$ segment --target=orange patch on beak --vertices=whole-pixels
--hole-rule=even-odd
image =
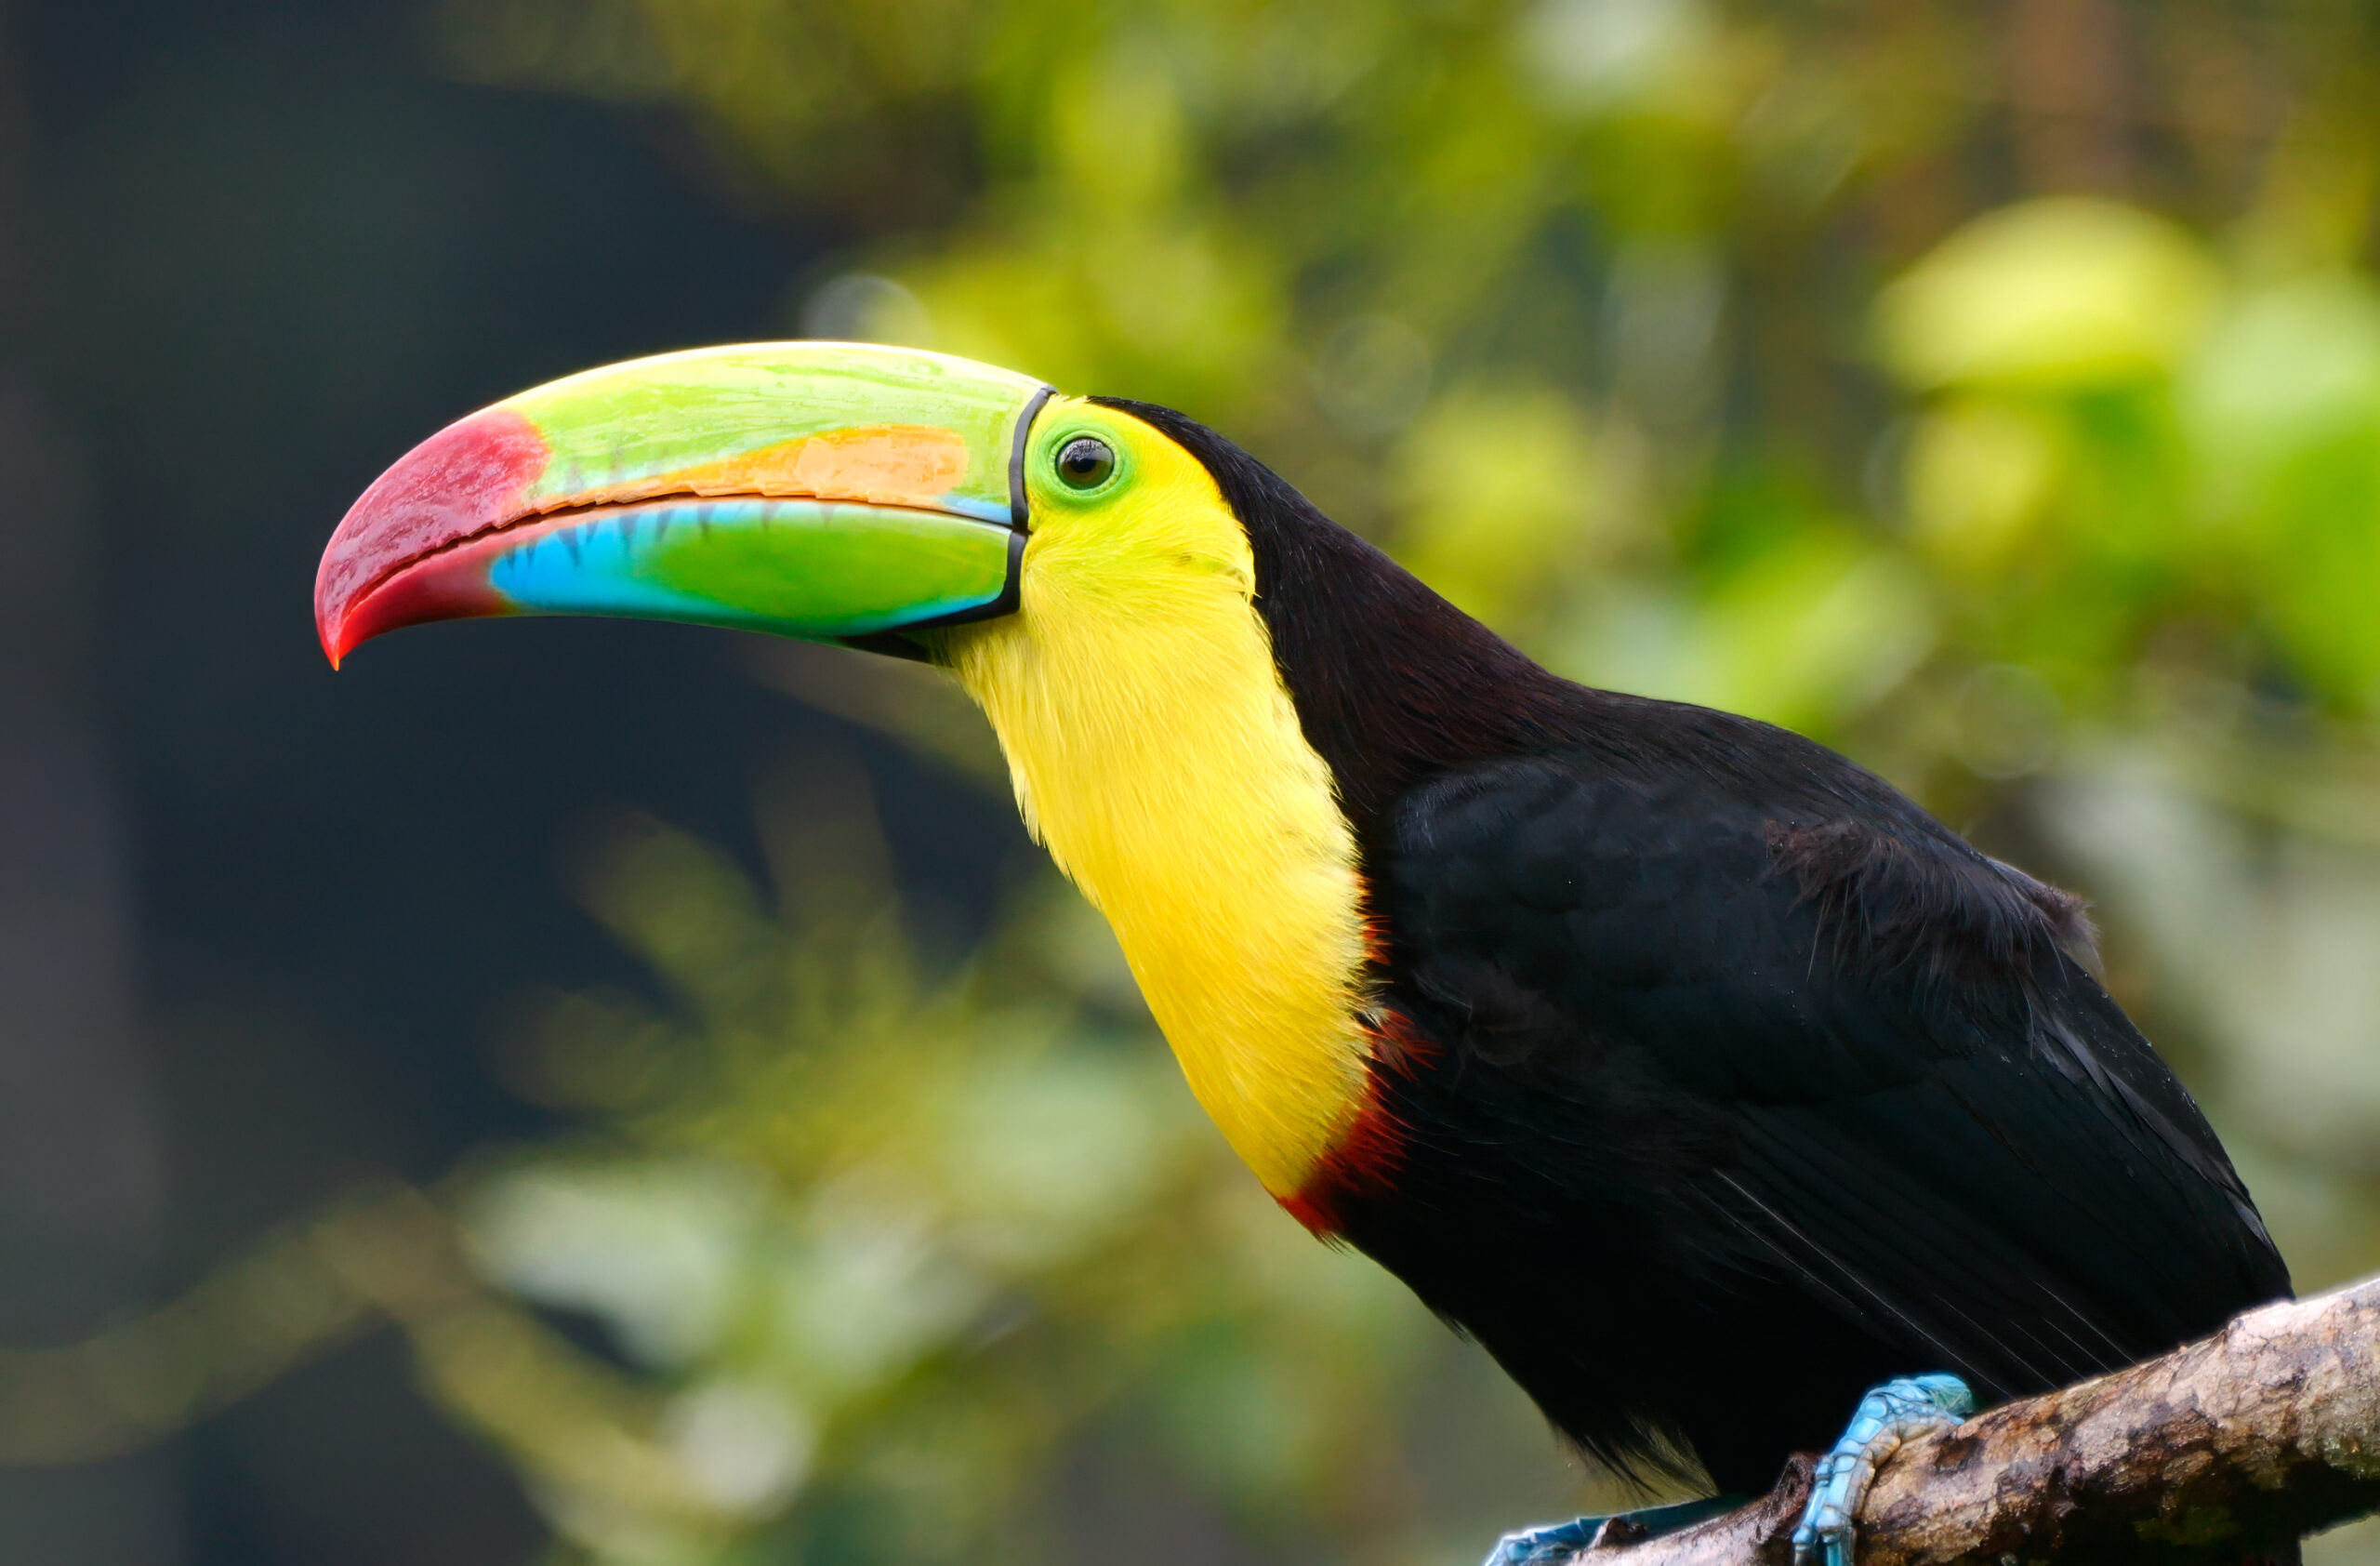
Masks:
[[[949,491],[966,477],[970,462],[970,446],[959,433],[929,426],[888,426],[834,431],[751,455],[758,483],[788,482],[800,492],[822,498],[851,498],[883,504],[923,504]],[[780,481],[774,462],[786,463],[786,476]]]
[[[889,425],[834,431],[743,453],[714,463],[546,499],[539,511],[627,503],[667,496],[800,498],[932,509],[933,503],[965,479],[970,464],[970,449],[960,434],[931,426]]]

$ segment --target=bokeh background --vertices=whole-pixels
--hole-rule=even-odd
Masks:
[[[786,1562],[1446,1563],[1475,1559],[1496,1530],[1612,1501],[1484,1361],[1360,1260],[1314,1244],[1265,1201],[1192,1107],[1104,931],[1023,838],[984,729],[932,676],[842,654],[655,625],[479,623],[377,644],[334,679],[311,643],[314,554],[350,498],[411,442],[471,406],[587,364],[698,343],[808,334],[919,343],[1182,408],[1223,429],[1562,673],[1789,723],[1878,768],[1990,848],[2095,900],[2110,984],[2203,1097],[2307,1290],[2380,1267],[2380,30],[2349,0],[7,0],[0,6],[0,1558],[60,1566],[722,1566]],[[2348,1529],[2314,1546],[2324,1561],[2380,1560],[2380,1534]]]

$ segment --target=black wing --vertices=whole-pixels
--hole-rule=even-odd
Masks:
[[[1667,1267],[1699,1272],[1700,1288],[1726,1291],[1755,1276],[1786,1281],[1828,1315],[1890,1347],[1901,1371],[1953,1369],[1990,1400],[2046,1388],[2162,1351],[2290,1288],[2286,1270],[2215,1135],[2175,1078],[2069,949],[2080,928],[2070,900],[1977,853],[1880,782],[1807,742],[1746,723],[1760,743],[1792,746],[1785,765],[1760,777],[1721,766],[1586,755],[1494,763],[1442,776],[1404,800],[1371,870],[1394,941],[1391,996],[1437,1037],[1472,1101],[1516,1095],[1510,1123],[1548,1138],[1528,1158],[1549,1181],[1606,1186],[1564,1196],[1661,1213]]]

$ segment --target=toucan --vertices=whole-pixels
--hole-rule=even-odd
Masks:
[[[416,622],[498,615],[620,615],[769,632],[924,661],[947,671],[989,717],[1028,829],[1111,926],[1192,1091],[1263,1187],[1307,1229],[1366,1252],[1497,1360],[1571,1442],[1621,1474],[1757,1493],[1794,1452],[1827,1453],[1795,1546],[1842,1566],[1873,1460],[1912,1431],[2163,1352],[2291,1288],[2287,1269],[2225,1150],[2185,1089],[2094,975],[2090,928],[2079,900],[1978,851],[1876,776],[1806,737],[1746,717],[1566,682],[1456,608],[1229,441],[1176,412],[1124,398],[1064,396],[1030,377],[906,347],[805,341],[694,350],[591,370],[510,397],[430,435],[372,484],[334,531],[316,579],[317,629],[334,666],[364,640]],[[1511,1564],[1567,1557],[1598,1520],[1508,1534],[1493,1559]]]

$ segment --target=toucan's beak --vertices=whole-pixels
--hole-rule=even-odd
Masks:
[[[522,393],[448,426],[400,459],[362,496],[336,530],[319,566],[315,596],[318,632],[334,666],[357,644],[387,630],[432,620],[518,613],[624,616],[760,630],[819,641],[861,641],[1009,612],[1016,608],[1026,521],[1022,460],[1030,423],[1049,390],[1028,378],[948,356],[874,345],[799,342],[695,350],[592,370]]]

